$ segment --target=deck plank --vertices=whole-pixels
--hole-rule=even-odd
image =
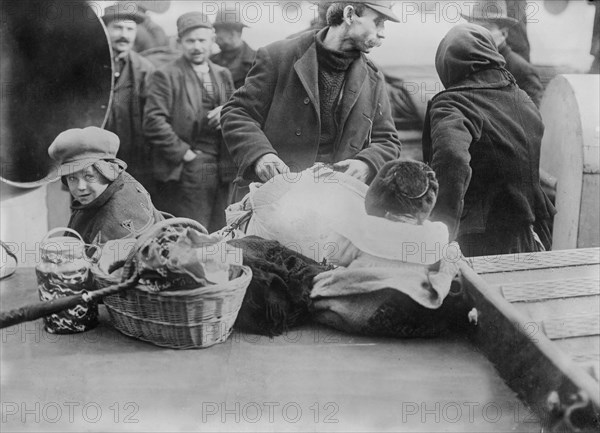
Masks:
[[[507,381],[537,412],[541,419],[548,420],[557,414],[549,409],[548,402],[553,392],[558,393],[564,404],[581,390],[593,400],[586,415],[591,416],[586,425],[592,431],[600,427],[600,394],[598,364],[600,354],[600,248],[478,258],[471,259],[463,266],[466,287],[475,301],[481,322],[472,333],[473,340],[491,359]]]

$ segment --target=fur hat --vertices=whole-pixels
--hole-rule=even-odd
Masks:
[[[365,199],[366,212],[370,215],[384,217],[389,214],[400,216],[409,216],[417,219],[419,225],[428,218],[436,202],[439,186],[434,172],[427,164],[412,160],[399,159],[386,163],[378,173],[368,189]]]

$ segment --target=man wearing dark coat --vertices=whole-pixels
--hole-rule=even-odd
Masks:
[[[446,90],[435,96],[429,104],[423,136],[424,159],[435,171],[439,181],[438,199],[431,218],[447,224],[452,238],[458,241],[465,256],[476,256],[538,251],[551,248],[551,237],[548,227],[555,210],[541,188],[539,177],[540,150],[544,127],[539,110],[516,84],[513,77],[505,68],[505,60],[498,52],[491,34],[481,26],[464,24],[453,28],[441,42],[436,55],[436,70]]]
[[[244,84],[223,108],[222,124],[225,141],[238,167],[238,200],[249,181],[267,181],[278,173],[302,171],[317,162],[332,163],[334,167],[364,182],[370,182],[385,162],[399,157],[400,145],[391,114],[390,105],[383,75],[365,55],[383,42],[385,20],[399,21],[391,9],[391,2],[380,1],[364,2],[335,2],[328,9],[328,27],[316,32],[307,32],[294,39],[279,41],[258,50],[256,61]]]
[[[223,143],[220,125],[220,115],[222,107],[234,90],[231,72],[209,61],[210,50],[214,40],[214,28],[206,16],[198,12],[190,12],[179,17],[177,21],[179,40],[183,53],[181,57],[157,70],[151,78],[148,91],[148,100],[145,108],[144,129],[148,141],[152,149],[154,176],[157,182],[156,201],[157,207],[176,216],[194,219],[204,225],[211,233],[225,226],[224,211],[232,178],[227,169],[231,167],[230,157]]]
[[[519,21],[508,16],[508,9],[505,1],[493,0],[484,0],[474,4],[468,15],[463,13],[463,17],[468,21],[486,28],[492,35],[499,52],[505,59],[506,63],[505,68],[514,76],[519,87],[525,91],[539,109],[544,92],[544,88],[538,72],[531,63],[520,55],[509,45],[508,40],[510,29],[519,26]]]
[[[132,49],[136,37],[137,27],[146,17],[135,8],[126,8],[122,3],[107,7],[102,18],[106,25],[113,52],[114,87],[112,104],[107,123],[105,128],[118,136],[121,144],[118,157],[128,162],[130,173],[148,189],[152,189],[151,163],[142,128],[142,122],[148,77],[154,71],[154,67],[148,60],[141,56]]]
[[[242,38],[243,29],[248,26],[241,22],[241,17],[237,16],[237,12],[230,12],[225,9],[220,9],[217,14],[214,24],[216,35],[216,42],[221,51],[211,57],[211,61],[216,64],[228,68],[232,74],[235,88],[237,89],[243,85],[246,77],[255,59],[256,51],[249,46]]]
[[[509,27],[506,41],[512,50],[528,62],[530,62],[530,44],[527,31],[528,18],[527,20],[528,9],[527,0],[506,0],[508,17],[516,19],[518,23]]]

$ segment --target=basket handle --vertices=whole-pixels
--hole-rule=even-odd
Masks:
[[[42,239],[41,243],[42,243],[50,237],[50,236],[59,232],[69,232],[76,235],[83,244],[84,242],[82,236],[76,231],[72,229],[68,228],[59,227],[49,231]]]
[[[181,226],[185,228],[191,228],[195,229],[199,231],[203,234],[208,234],[208,231],[201,224],[194,220],[186,218],[172,218],[157,223],[150,229],[144,233],[138,238],[134,247],[131,251],[136,251],[140,248],[149,240],[160,233],[164,229],[171,226]]]

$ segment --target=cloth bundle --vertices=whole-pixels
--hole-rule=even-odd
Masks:
[[[167,227],[160,234],[150,239],[138,249],[134,251],[135,241],[127,240],[111,241],[104,246],[98,265],[99,272],[120,278],[124,262],[122,258],[134,254],[137,270],[141,274],[140,283],[150,290],[157,292],[186,290],[213,285],[217,286],[225,284],[231,280],[231,265],[242,265],[242,253],[225,242],[219,234],[208,235],[191,228]]]
[[[363,204],[367,186],[346,175],[320,165],[296,174],[293,182],[285,175],[280,175],[263,185],[254,185],[249,195],[241,202],[228,209],[228,224],[251,211],[252,215],[245,233],[278,242],[281,249],[296,251],[295,257],[309,262],[307,274],[300,274],[303,282],[265,285],[260,296],[260,300],[290,296],[295,302],[277,303],[279,317],[311,317],[317,321],[347,332],[400,337],[426,337],[436,335],[466,319],[465,307],[461,296],[448,296],[454,279],[458,273],[458,262],[462,256],[457,244],[450,244],[445,224],[426,221],[423,225],[408,224],[367,215]],[[261,260],[271,261],[259,249],[253,252],[252,261],[256,261],[258,250]],[[260,310],[255,307],[253,320],[262,320]],[[244,263],[255,269],[244,250]],[[273,323],[263,320],[261,326],[271,327]],[[292,293],[282,294],[293,285],[295,289]],[[298,323],[284,320],[289,327]],[[327,269],[326,265],[336,265],[336,269]],[[315,278],[308,283],[307,277],[312,274]],[[248,300],[254,291],[249,287]]]

